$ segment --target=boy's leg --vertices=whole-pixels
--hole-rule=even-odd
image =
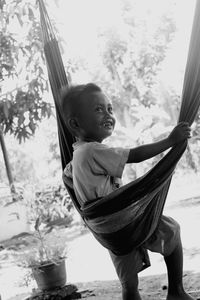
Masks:
[[[138,275],[136,274],[132,279],[132,281],[126,282],[121,283],[122,289],[122,299],[125,300],[141,300],[142,298],[140,296],[138,288]]]
[[[183,256],[182,245],[180,241],[173,251],[169,256],[165,256],[164,259],[167,267],[168,275],[168,293],[167,300],[190,300],[194,299],[184,291],[182,277],[183,279]]]
[[[150,239],[145,243],[145,247],[151,251],[159,253],[163,255],[167,267],[168,275],[168,293],[167,300],[190,300],[194,299],[184,291],[182,279],[183,275],[183,255],[181,239],[180,234],[180,227],[178,223],[173,219],[166,216],[162,216],[159,225],[157,229]]]
[[[116,255],[110,251],[109,252],[111,258],[115,268],[122,287],[122,296],[123,300],[141,300],[138,289],[138,277],[137,273],[142,270],[143,266],[143,258],[141,254],[138,250],[133,250],[133,251],[125,255]]]

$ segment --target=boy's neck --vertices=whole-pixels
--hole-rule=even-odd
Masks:
[[[102,141],[98,141],[91,138],[84,138],[76,137],[76,141],[85,142],[93,142],[102,143],[103,139]]]

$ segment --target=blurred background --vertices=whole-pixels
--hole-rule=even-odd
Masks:
[[[2,265],[0,269],[4,298],[8,300],[9,286],[5,286],[6,276],[10,276],[10,267],[16,264],[15,255],[19,248],[11,243],[12,237],[19,237],[25,232],[32,235],[35,219],[41,215],[43,226],[53,226],[65,236],[68,229],[73,236],[69,258],[69,280],[76,281],[103,279],[116,279],[115,273],[105,250],[100,248],[93,241],[73,207],[63,184],[54,105],[48,81],[42,42],[38,5],[36,0],[0,0],[0,6],[0,131],[1,150],[0,155],[0,242],[1,247],[0,258]],[[141,144],[159,140],[170,132],[177,122],[180,108],[183,82],[195,5],[195,0],[170,0],[166,1],[152,0],[53,0],[45,3],[60,46],[66,72],[71,83],[75,84],[93,82],[99,85],[112,101],[117,121],[115,132],[107,142],[116,146],[134,147]],[[188,258],[186,267],[196,271],[199,267],[196,263],[200,247],[199,239],[190,235],[199,224],[200,206],[200,113],[198,113],[192,127],[192,136],[188,147],[176,169],[167,201],[166,211],[181,223],[185,253]],[[127,166],[124,175],[124,183],[137,178],[149,170],[164,154],[143,163]],[[95,249],[100,258],[98,265],[94,256],[94,263],[89,264],[92,269],[82,276],[76,268],[80,268],[80,255],[90,256],[89,249]],[[145,273],[157,273],[166,271],[155,263],[155,267]],[[85,232],[84,237],[75,237],[81,232]],[[88,263],[83,268],[83,274],[88,267]],[[14,283],[16,278],[13,271]],[[108,271],[104,272],[107,265]],[[79,253],[81,246],[83,251]]]

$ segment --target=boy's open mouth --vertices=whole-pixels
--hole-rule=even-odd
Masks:
[[[112,129],[113,127],[113,122],[110,120],[105,122],[104,121],[103,126],[106,128]]]

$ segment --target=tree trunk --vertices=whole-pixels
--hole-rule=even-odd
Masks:
[[[13,179],[10,165],[8,154],[6,147],[2,130],[0,128],[0,141],[3,154],[6,170],[9,183],[11,193],[12,197],[12,200],[15,201],[16,201],[16,190],[15,188]]]

